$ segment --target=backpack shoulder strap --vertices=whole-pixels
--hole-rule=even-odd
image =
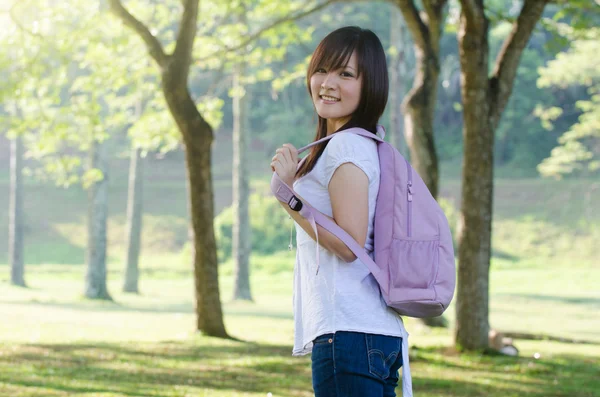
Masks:
[[[367,251],[358,244],[355,239],[339,226],[321,213],[313,208],[311,208],[312,214],[317,224],[321,225],[324,228],[337,237],[348,246],[349,249],[366,265],[377,280],[379,280],[380,274],[379,268],[367,253]]]
[[[377,125],[377,135],[358,127],[343,130],[335,134],[329,135],[321,139],[311,143],[297,150],[299,155],[300,154],[312,147],[318,144],[326,141],[334,137],[338,133],[351,133],[363,136],[367,138],[373,139],[381,143],[386,142],[382,139],[385,137],[385,130],[382,125]],[[298,169],[303,163],[307,157],[305,157],[298,163]]]
[[[383,138],[385,137],[385,130],[381,125],[377,125],[377,135],[358,127],[340,131],[340,132],[333,134],[327,136],[321,139],[311,143],[297,150],[299,154],[314,146],[318,144],[327,141],[337,135],[335,134],[342,133],[351,133],[373,139],[379,142],[384,142]]]
[[[348,247],[369,269],[374,275],[376,279],[379,279],[380,273],[379,268],[362,247],[345,231],[334,222],[330,220],[320,212],[307,203],[303,203],[299,206],[301,215],[309,220],[317,237],[317,245],[318,243],[318,234],[316,228],[316,224],[320,225],[343,241]],[[271,188],[276,197],[281,201],[290,204],[294,200],[299,201],[295,195],[293,188],[285,184],[279,177],[277,173],[273,173]],[[380,143],[384,143],[385,131],[382,125],[377,125],[377,135],[365,130],[361,128],[352,128],[338,132],[340,133],[351,133],[375,140]],[[332,134],[309,144],[297,150],[299,154],[320,143],[332,138],[337,134]],[[305,156],[298,165],[298,169],[306,159]],[[319,260],[318,251],[317,249],[317,269]]]

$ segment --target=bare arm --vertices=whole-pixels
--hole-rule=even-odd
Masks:
[[[359,168],[350,162],[340,166],[335,172],[328,186],[333,212],[333,218],[328,217],[356,240],[361,247],[365,245],[368,226],[368,191],[369,183],[367,175]],[[321,226],[317,225],[319,237],[319,244],[346,262],[353,262],[357,256],[348,248],[344,242]],[[280,203],[283,207],[311,238],[316,242],[316,237],[310,223],[297,212],[290,209],[286,203]],[[298,197],[301,201],[305,201],[302,197]]]

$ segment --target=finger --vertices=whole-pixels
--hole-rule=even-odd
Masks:
[[[299,160],[298,159],[298,151],[294,146],[294,145],[288,143],[283,145],[283,146],[288,148],[289,150],[290,148],[290,152],[292,155],[292,159],[295,161]]]
[[[273,166],[276,173],[281,177],[284,173],[284,168],[280,161],[279,160],[275,160],[277,161],[273,162]]]
[[[278,151],[276,155],[272,158],[272,161],[280,161],[282,165],[286,164],[288,162],[283,152],[283,150],[279,151],[281,149],[278,149]]]
[[[279,164],[277,161],[272,161],[270,165],[271,168],[273,172],[276,172],[277,168],[276,166]]]
[[[286,151],[282,148],[278,148],[276,151],[275,159],[279,158],[282,162],[285,162],[285,156],[284,151]]]
[[[287,147],[284,145],[285,146],[281,148],[282,150],[281,154],[283,155],[285,159],[288,163],[293,164],[293,156],[289,147]]]

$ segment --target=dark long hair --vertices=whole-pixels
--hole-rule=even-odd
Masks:
[[[338,29],[330,33],[322,40],[313,53],[307,72],[307,83],[309,94],[312,98],[310,82],[311,78],[320,67],[330,71],[345,67],[353,53],[356,52],[358,66],[357,77],[362,76],[362,86],[359,104],[349,121],[335,132],[354,127],[360,127],[375,134],[377,123],[384,111],[387,103],[389,87],[387,65],[384,49],[378,37],[370,30],[352,26]],[[329,141],[312,146],[306,160],[297,172],[296,177],[299,178],[309,173],[313,169]],[[318,124],[314,142],[327,136],[327,119],[318,116]]]

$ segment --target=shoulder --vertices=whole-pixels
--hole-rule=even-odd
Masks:
[[[336,169],[343,164],[348,163],[353,163],[365,172],[371,181],[376,179],[379,169],[379,161],[377,149],[377,143],[372,139],[351,133],[345,133],[337,133],[330,140],[323,154],[325,158],[325,163],[326,185],[328,185],[330,179]]]
[[[348,132],[339,132],[334,134],[333,138],[331,138],[330,143],[331,145],[336,146],[348,145],[362,147],[367,146],[371,146],[376,147],[376,143],[374,139],[371,139],[354,133]]]
[[[372,139],[352,133],[346,133],[343,132],[335,134],[326,147],[327,155],[335,157],[355,157],[356,159],[371,160],[373,159],[373,154],[377,155],[377,143]]]

